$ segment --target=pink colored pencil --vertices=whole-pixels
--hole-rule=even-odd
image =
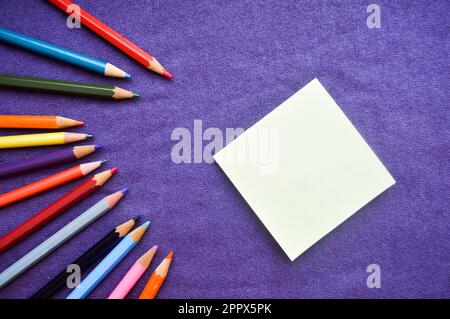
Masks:
[[[129,292],[134,286],[149,266],[150,263],[157,250],[158,246],[155,245],[137,260],[122,279],[113,291],[108,297],[108,299],[124,299]]]

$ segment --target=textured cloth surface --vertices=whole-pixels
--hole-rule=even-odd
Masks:
[[[365,1],[132,1],[80,0],[80,5],[153,54],[175,77],[173,82],[151,73],[87,29],[67,29],[66,15],[45,1],[0,1],[1,26],[106,60],[132,74],[131,81],[105,78],[81,69],[7,45],[0,44],[1,73],[6,73],[117,85],[142,94],[138,100],[117,101],[1,89],[1,114],[55,114],[86,121],[87,125],[70,131],[91,133],[104,149],[83,160],[108,159],[108,166],[117,165],[120,171],[102,189],[19,244],[0,256],[0,272],[105,195],[127,186],[131,191],[118,206],[1,291],[0,298],[26,298],[42,286],[58,271],[116,225],[138,213],[153,223],[142,241],[94,291],[89,297],[105,299],[137,258],[155,243],[160,247],[151,266],[152,271],[170,249],[174,249],[174,258],[168,279],[160,291],[158,298],[272,297],[277,298],[348,297],[356,298],[411,297],[450,297],[449,164],[449,74],[448,1],[381,1],[381,29],[368,29]],[[392,174],[397,184],[374,200],[292,263],[283,252],[216,164],[174,164],[171,160],[171,132],[177,127],[193,128],[194,119],[202,119],[204,128],[249,127],[315,77],[320,80]],[[37,212],[79,182],[74,182],[34,198],[1,209],[0,235]],[[7,191],[71,166],[71,164],[0,181],[0,192]],[[0,163],[59,148],[4,150],[0,152]],[[382,289],[367,289],[368,264],[380,264]],[[129,296],[137,297],[149,276],[148,271]],[[31,131],[1,130],[2,135]],[[57,297],[67,296],[64,290]]]

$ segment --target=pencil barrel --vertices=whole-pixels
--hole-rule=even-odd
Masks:
[[[11,87],[58,93],[65,93],[90,96],[105,97],[111,98],[114,94],[115,86],[109,86],[77,82],[72,82],[42,78],[22,77],[10,75],[0,75],[0,86]]]
[[[87,69],[100,74],[105,74],[106,62],[65,48],[24,35],[4,28],[0,28],[0,40],[10,44],[18,46],[43,55],[68,63]]]
[[[77,160],[76,156],[74,155],[73,148],[67,148],[69,149],[60,150],[55,152],[44,154],[40,156],[33,157],[20,160],[14,161],[0,165],[0,179],[18,175],[24,173],[48,167],[53,165],[71,162]]]
[[[94,179],[90,178],[65,194],[36,214],[31,217],[3,236],[0,237],[0,254],[39,229],[49,222],[65,212],[101,187],[102,186],[96,185]]]
[[[112,250],[118,243],[121,239],[116,231],[112,230],[95,244],[76,260],[71,263],[79,266],[82,273],[89,269],[96,261],[102,258]],[[33,295],[32,294],[31,299],[46,299],[50,298],[60,289],[66,285],[67,278],[70,274],[67,273],[66,269],[65,268],[43,287]]]
[[[84,299],[112,270],[116,266],[117,266],[124,257],[136,246],[137,242],[133,241],[128,235],[120,241],[117,245],[88,275],[81,283],[77,289],[73,289],[66,299]]]
[[[83,176],[81,171],[80,166],[76,166],[45,178],[19,188],[13,190],[6,193],[0,194],[0,207],[4,207],[11,204],[34,196],[41,193],[62,185]]]
[[[33,129],[36,128],[48,129],[52,129],[56,128],[56,116],[24,116],[16,115],[18,116],[10,115],[0,115],[0,128],[29,128]]]
[[[35,264],[44,258],[60,246],[66,242],[101,216],[103,215],[111,209],[106,200],[102,200],[96,204],[73,220],[54,234],[6,269],[0,274],[0,290],[16,278]]]
[[[47,0],[51,3],[63,11],[70,15],[76,13],[79,17],[79,21],[85,26],[126,54],[152,71],[160,74],[170,79],[173,77],[154,57],[131,41],[86,11],[78,7],[76,11],[73,6],[74,3],[70,0]]]
[[[0,149],[9,148],[16,148],[36,146],[38,145],[40,146],[59,145],[65,143],[65,136],[63,132],[59,132],[57,133],[30,134],[20,135],[4,136],[0,136]]]

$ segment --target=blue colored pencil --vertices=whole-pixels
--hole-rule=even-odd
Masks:
[[[137,244],[144,234],[150,223],[148,221],[130,233],[123,239],[120,242],[89,274],[80,284],[80,285],[69,294],[66,299],[83,299],[116,267],[119,263]]]
[[[110,195],[101,200],[96,204],[80,215],[43,242],[13,264],[1,273],[0,274],[0,290],[13,280],[66,242],[116,205],[118,201],[122,198],[126,191],[126,189]]]
[[[106,76],[122,78],[130,78],[129,74],[109,63],[65,48],[24,35],[5,28],[0,28],[0,40],[10,44],[18,46],[40,54],[54,58],[58,60],[72,64]]]

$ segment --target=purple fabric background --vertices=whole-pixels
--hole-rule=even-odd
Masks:
[[[173,82],[151,73],[85,28],[69,30],[65,25],[66,15],[45,1],[1,1],[1,25],[108,61],[132,74],[132,80],[113,80],[0,43],[1,72],[117,85],[141,93],[141,99],[130,101],[112,101],[1,89],[1,114],[56,114],[86,121],[87,126],[73,130],[95,134],[94,142],[104,144],[104,150],[83,160],[109,159],[108,166],[119,165],[119,172],[104,188],[21,243],[0,256],[0,271],[104,196],[125,186],[130,187],[130,193],[117,207],[0,292],[0,298],[22,298],[30,296],[54,274],[117,224],[139,213],[154,224],[143,240],[97,288],[89,297],[105,298],[136,259],[154,244],[161,246],[151,266],[152,271],[171,248],[176,253],[168,279],[160,291],[159,298],[263,298],[348,297],[353,298],[450,297],[449,130],[449,1],[376,1],[382,8],[382,28],[369,30],[366,25],[366,1],[132,1],[80,0],[79,4],[156,56],[175,76]],[[317,76],[397,180],[397,184],[369,204],[293,262],[289,260],[216,164],[175,165],[171,161],[171,131],[177,127],[193,128],[193,119],[202,119],[204,127],[249,127],[308,82]],[[0,234],[38,211],[79,182],[75,182],[1,210]],[[70,164],[0,182],[0,191],[7,191],[71,166]],[[372,263],[380,264],[382,272],[382,289],[368,289],[366,267]],[[0,151],[0,163],[57,148],[23,149]],[[136,298],[149,276],[148,271],[129,296]],[[7,135],[29,131],[2,130],[0,134]]]

